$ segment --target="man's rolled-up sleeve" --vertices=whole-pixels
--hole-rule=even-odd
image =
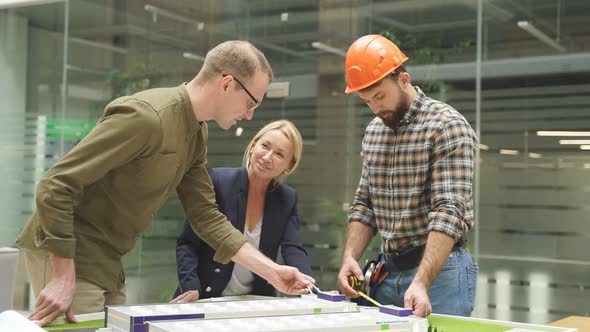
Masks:
[[[365,159],[363,159],[363,166],[360,180],[356,190],[353,202],[349,210],[348,219],[349,222],[359,222],[372,227],[376,233],[377,227],[369,191],[368,182],[368,174],[367,163]]]
[[[473,226],[473,220],[465,219],[466,209],[472,207],[472,192],[475,152],[477,141],[474,132],[464,120],[457,119],[445,122],[434,141],[431,192],[431,210],[428,215],[429,223],[428,230],[442,232],[457,240]]]

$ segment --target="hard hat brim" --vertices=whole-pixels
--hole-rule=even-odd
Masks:
[[[364,84],[356,87],[355,88],[351,88],[347,86],[345,90],[345,94],[350,94],[369,87],[374,84],[378,82],[395,71],[399,66],[398,66],[386,72],[379,77],[373,81]],[[407,56],[406,59],[402,61],[404,62],[407,60]]]

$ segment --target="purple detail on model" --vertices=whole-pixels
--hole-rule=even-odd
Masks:
[[[401,317],[406,317],[412,315],[413,309],[403,308],[391,305],[385,305],[378,308],[380,312],[389,314]]]
[[[200,319],[204,318],[205,315],[202,313],[198,314],[187,314],[165,315],[145,316],[131,317],[131,320],[130,320],[132,328],[131,327],[130,332],[149,332],[149,327],[147,323],[149,321],[175,320]]]
[[[334,302],[344,301],[346,298],[344,294],[331,294],[323,292],[318,292],[317,294],[317,298],[326,300]]]

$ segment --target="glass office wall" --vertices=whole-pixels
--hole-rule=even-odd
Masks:
[[[64,110],[61,90],[63,78],[64,3],[58,2],[29,7],[0,9],[0,99],[2,103],[0,107],[0,150],[2,161],[0,168],[2,186],[0,186],[0,205],[3,212],[3,220],[0,227],[0,246],[13,246],[16,236],[32,211],[34,204],[34,194],[37,181],[49,165],[59,158],[63,140],[57,128],[57,122]],[[15,308],[24,308],[28,300],[28,286],[21,280],[25,279],[24,266],[20,263],[15,298]],[[9,286],[3,285],[3,290]]]
[[[590,162],[579,145],[559,144],[560,137],[538,136],[538,130],[585,130],[590,126],[584,112],[588,107],[589,30],[582,24],[590,15],[590,5],[581,0],[483,1],[483,16],[478,20],[478,1],[291,0],[107,1],[80,0],[0,10],[2,23],[17,21],[18,30],[2,30],[2,36],[20,44],[21,53],[1,70],[17,71],[1,81],[16,86],[8,99],[19,107],[2,106],[2,116],[20,121],[3,132],[2,152],[16,161],[9,176],[14,186],[2,192],[4,210],[14,214],[9,225],[2,224],[3,245],[10,245],[32,209],[35,179],[88,131],[111,99],[150,87],[173,86],[193,79],[208,49],[227,39],[247,39],[268,56],[275,74],[274,83],[253,120],[239,124],[244,134],[236,135],[235,128],[225,131],[210,123],[209,166],[240,166],[243,150],[256,131],[270,121],[283,118],[293,121],[304,135],[304,153],[299,169],[286,181],[298,191],[303,240],[321,288],[334,290],[346,228],[346,214],[361,172],[360,144],[364,130],[373,115],[357,96],[344,95],[344,54],[352,41],[366,33],[380,33],[395,41],[410,58],[407,67],[415,83],[431,96],[456,107],[481,134],[477,230],[468,234],[468,248],[478,255],[481,271],[475,316],[542,323],[567,315],[586,315],[590,303],[585,290],[590,260],[584,246],[590,227],[584,217],[588,191],[584,182]],[[159,212],[152,225],[125,259],[130,303],[167,301],[176,285],[174,243],[184,219],[177,197],[171,197]],[[372,258],[378,250],[379,239],[374,240],[365,257]],[[481,67],[481,97],[478,102],[477,65]],[[23,283],[20,305],[26,306],[26,288]],[[24,135],[25,150],[14,149]],[[481,49],[481,62],[477,62],[477,48]],[[20,189],[23,197],[13,195]]]
[[[590,251],[586,250],[590,226],[586,211],[590,202],[588,187],[590,154],[580,148],[584,137],[578,132],[590,129],[590,57],[589,30],[579,24],[590,16],[590,3],[586,1],[501,1],[489,1],[483,16],[481,142],[484,146],[481,156],[480,221],[480,260],[482,285],[478,291],[480,315],[503,319],[543,323],[568,315],[587,316],[590,311],[588,284],[590,272]],[[542,131],[565,131],[560,134]]]

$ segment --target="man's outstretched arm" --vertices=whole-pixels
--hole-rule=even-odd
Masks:
[[[308,293],[308,282],[316,283],[314,279],[302,273],[296,268],[278,264],[273,261],[264,255],[249,243],[245,243],[232,258],[234,262],[241,265],[266,280],[278,290],[286,294],[297,295]]]

